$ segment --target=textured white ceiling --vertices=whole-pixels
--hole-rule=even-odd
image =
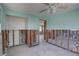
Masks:
[[[37,15],[48,15],[47,11],[41,14],[40,13],[40,11],[46,8],[47,8],[49,7],[45,5],[40,3],[4,3],[4,7],[5,5],[8,9],[16,11],[27,12],[31,14]],[[56,12],[57,13],[61,13],[67,11],[73,10],[74,9],[79,8],[79,4],[77,3],[63,3],[65,5],[69,7],[66,9],[58,9],[57,7]],[[62,2],[61,4],[59,5],[62,5]]]

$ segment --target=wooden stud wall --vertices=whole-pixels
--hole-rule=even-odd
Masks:
[[[37,43],[35,42],[38,38],[35,37],[38,35],[37,30],[27,30],[27,45],[30,47],[32,47],[34,43]]]
[[[79,52],[79,31],[77,31],[77,52]]]
[[[71,38],[73,39],[71,36],[70,32],[72,32],[72,30],[46,30],[45,34],[45,38],[46,42],[53,44],[53,41],[49,42],[50,38],[51,40],[55,40],[55,44],[54,45],[58,46],[63,48],[74,52],[79,53],[79,31],[75,31],[77,32],[77,38],[76,41],[77,39],[77,43],[78,44],[74,45],[76,48],[74,49],[78,49],[76,51],[71,49],[70,50],[71,42],[70,44],[71,40],[70,42]],[[66,48],[62,45],[64,44],[63,39],[64,32],[67,32],[66,39],[67,40],[66,45],[67,43],[67,48]],[[56,43],[58,43],[57,39],[58,41],[57,37],[60,36],[61,36],[61,40],[60,38],[61,42],[59,46],[59,44]],[[73,32],[74,32],[74,31],[73,30]],[[73,44],[73,43],[72,42],[72,44]],[[76,45],[77,45],[78,46],[76,46]]]
[[[30,32],[32,31],[28,30],[27,31],[27,44],[30,48],[31,46],[31,42],[30,44],[31,41],[29,40],[31,39],[30,35],[31,37]]]
[[[70,50],[70,46],[71,42],[70,44],[71,33],[70,35],[71,30],[49,30],[45,30],[44,34],[44,38],[46,41],[47,42],[50,40],[48,39],[55,40],[55,44],[53,45],[56,45],[66,49],[69,50],[79,53],[79,31],[75,31],[77,32],[77,42],[75,50],[76,48],[76,51],[75,51],[71,49]],[[34,42],[36,42],[36,39],[39,39],[39,37],[37,38],[38,31],[36,30],[19,30],[25,33],[25,38],[26,36],[25,40],[25,44],[26,44],[30,47],[32,47]],[[2,30],[2,34],[3,46],[3,51],[5,54],[4,50],[5,52],[5,48],[8,48],[9,36],[9,30]],[[63,47],[64,42],[62,41],[63,39],[63,35],[65,34],[62,34],[66,31],[67,33],[67,37],[66,35],[67,41],[67,48]],[[60,45],[56,44],[58,43],[57,39],[58,41],[57,37],[60,36],[61,36],[61,41]],[[13,47],[15,43],[14,42],[14,30],[12,30],[13,32]],[[51,40],[51,42],[52,42],[52,41]]]
[[[5,30],[2,30],[2,42],[3,54],[5,53],[5,48],[8,48],[8,43],[9,35],[9,31]]]
[[[37,38],[38,32],[37,30],[19,30],[19,32],[23,32],[25,35],[25,45],[26,43],[29,47],[33,46],[33,43],[37,41],[35,40],[39,38]],[[2,30],[2,34],[3,44],[3,52],[5,48],[8,48],[9,38],[9,30]],[[12,30],[13,34],[13,46],[15,46],[15,42],[14,39],[15,41],[14,36],[14,31],[16,30]],[[19,34],[18,33],[18,35],[19,35]]]

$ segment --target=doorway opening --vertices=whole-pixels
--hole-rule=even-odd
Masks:
[[[39,34],[39,39],[40,43],[45,41],[45,35],[46,27],[47,23],[46,25],[47,21],[45,20],[40,19],[40,23]]]

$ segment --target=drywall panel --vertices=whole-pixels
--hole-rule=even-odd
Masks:
[[[5,28],[11,30],[16,30],[25,29],[26,23],[25,19],[20,17],[11,16],[7,16],[6,19],[6,21]]]

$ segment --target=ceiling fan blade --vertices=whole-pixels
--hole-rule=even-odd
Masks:
[[[59,3],[42,3],[49,6],[53,6]]]
[[[56,4],[56,3],[52,3],[51,6],[57,5]]]
[[[49,9],[44,9],[39,12],[41,13],[45,11]]]
[[[53,10],[54,9],[50,8],[49,13],[52,14]]]
[[[49,3],[41,3],[48,6],[49,6]]]
[[[49,13],[51,14],[56,12],[56,7],[54,5],[52,8],[51,6]]]
[[[56,7],[53,7],[53,13],[56,13]]]

